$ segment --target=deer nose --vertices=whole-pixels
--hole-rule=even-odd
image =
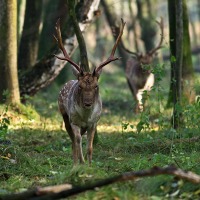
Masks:
[[[91,107],[92,105],[92,103],[85,103],[85,105],[84,103],[85,107]]]
[[[91,99],[84,99],[84,102],[83,103],[86,108],[88,108],[92,106],[93,102]]]

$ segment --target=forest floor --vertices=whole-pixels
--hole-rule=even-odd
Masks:
[[[5,124],[5,132],[4,137],[0,141],[0,195],[15,192],[21,192],[39,186],[46,186],[67,183],[74,185],[86,185],[90,183],[127,172],[149,169],[155,166],[164,167],[172,164],[184,170],[188,170],[200,175],[200,107],[198,102],[193,105],[188,105],[182,110],[185,116],[185,122],[183,127],[178,130],[171,129],[171,109],[166,110],[165,107],[167,101],[168,89],[168,82],[167,75],[159,72],[164,78],[159,82],[157,82],[155,88],[149,98],[147,110],[141,114],[135,115],[133,112],[133,101],[125,79],[122,75],[122,70],[115,70],[114,75],[110,75],[114,72],[105,71],[100,80],[100,90],[103,101],[103,112],[98,127],[98,140],[94,145],[93,159],[91,168],[87,164],[74,167],[72,161],[71,142],[66,132],[61,128],[62,120],[58,111],[56,99],[60,88],[55,83],[29,100],[26,106],[5,107],[5,105],[0,106],[1,118],[8,119],[0,123],[1,127]],[[166,175],[138,179],[135,181],[130,181],[114,184],[100,188],[94,191],[89,191],[70,198],[79,200],[86,199],[92,199],[96,200],[105,199],[123,200],[138,199],[149,199],[153,200],[166,199],[199,199],[200,195],[200,186]],[[83,147],[85,153],[86,139],[83,136]]]

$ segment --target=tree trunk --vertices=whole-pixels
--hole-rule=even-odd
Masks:
[[[136,0],[138,10],[138,14],[137,16],[140,24],[141,30],[141,38],[144,43],[145,48],[146,52],[147,52],[154,48],[155,47],[154,43],[156,35],[156,24],[153,19],[153,14],[151,3],[149,0],[146,3],[145,1],[146,5],[148,11],[147,16],[146,18],[143,14],[144,1]]]
[[[41,22],[42,6],[42,1],[38,0],[27,0],[26,3],[25,17],[21,40],[19,48],[18,65],[18,69],[23,70],[25,70],[32,67],[35,63],[37,58],[38,50],[39,31],[39,27]]]
[[[177,0],[173,3],[175,3],[176,21],[176,41],[175,45],[176,53],[176,59],[175,64],[174,62],[172,66],[175,68],[174,71],[175,73],[173,79],[175,82],[173,89],[174,104],[173,113],[173,117],[172,124],[174,129],[178,129],[180,126],[181,118],[182,115],[180,107],[181,105],[181,100],[182,92],[181,87],[182,75],[182,71],[183,51],[183,9],[182,0]]]
[[[6,98],[7,103],[20,103],[19,88],[17,72],[17,4],[16,0],[11,0],[9,1],[5,0],[1,0],[0,3],[0,11],[1,15],[0,20],[0,42],[1,40],[0,47],[0,78],[1,82],[0,87],[0,100],[2,103],[3,99],[3,93],[6,89],[7,90],[9,94]]]
[[[183,48],[182,75],[182,79],[181,83],[182,91],[183,102],[187,103],[189,102],[193,102],[195,97],[195,93],[193,87],[194,70],[193,68],[191,52],[190,38],[189,34],[189,30],[188,25],[189,27],[187,8],[186,2],[187,1],[183,0],[182,7],[183,5],[183,14],[182,18],[183,24],[183,36],[184,34],[183,41]],[[175,44],[177,39],[176,36],[176,31],[175,33],[176,28],[175,23],[176,25],[176,19],[175,12],[176,10],[175,6],[175,2],[173,2],[169,0],[168,3],[169,16],[169,20],[170,28],[169,26],[170,32],[170,44],[171,58],[174,57],[176,58],[176,53]],[[167,104],[167,108],[171,107],[172,106],[173,98],[173,90],[175,82],[174,81],[174,69],[172,66],[171,71],[171,79],[169,95]],[[179,43],[177,43],[178,45],[178,50],[179,48]]]
[[[128,27],[130,33],[130,30],[134,31],[133,32],[133,37],[135,49],[135,52],[139,52],[138,38],[136,30],[136,17],[134,15],[132,7],[132,0],[130,0],[128,1],[130,16],[132,20],[132,25]],[[132,47],[131,49],[133,49]],[[130,41],[130,38],[129,39]]]
[[[21,38],[21,34],[23,26],[24,21],[24,17],[26,4],[26,0],[18,0],[17,3],[17,31],[18,39],[17,37],[18,45],[18,49],[19,47],[19,46]]]
[[[23,98],[26,94],[31,96],[38,92],[41,89],[49,85],[57,76],[63,68],[65,66],[66,62],[61,60],[56,59],[53,55],[54,54],[60,54],[60,50],[59,52],[56,42],[55,43],[55,44],[51,51],[48,55],[43,57],[38,63],[36,63],[32,69],[28,71],[21,75],[19,79],[20,85],[20,93]],[[82,11],[81,13],[78,13],[78,15],[82,15],[84,12],[84,18],[82,18],[78,16],[78,19],[80,19],[79,24],[82,28],[81,31],[84,31],[89,24],[91,23],[95,16],[95,12],[98,8],[99,2],[99,0],[87,0],[88,4],[81,7]],[[69,28],[64,35],[63,33],[63,43],[65,47],[65,48],[69,54],[71,56],[73,52],[76,48],[77,46],[77,42],[75,36]],[[69,20],[65,23],[70,24]],[[68,36],[67,33],[71,33]],[[54,24],[51,25],[54,26]]]
[[[166,106],[167,108],[172,107],[173,103],[173,94],[172,92],[174,87],[175,82],[173,81],[174,73],[174,69],[173,64],[174,66],[174,62],[173,58],[176,57],[176,50],[175,46],[176,42],[176,13],[175,9],[176,9],[174,1],[168,0],[168,4],[169,28],[169,34],[170,50],[171,68],[171,75],[170,88],[169,92],[168,101]]]
[[[111,9],[109,9],[109,7],[106,2],[106,0],[102,0],[101,3],[103,7],[107,21],[111,29],[112,29],[113,26],[115,26],[115,22],[116,18],[114,13],[111,13]],[[123,50],[122,46],[119,43],[118,47],[118,51],[121,58],[122,65],[125,70],[126,62],[128,57],[127,53]],[[115,35],[113,35],[114,40],[118,39],[117,38],[117,34]]]
[[[66,0],[56,0],[58,1],[52,0],[48,0],[50,1],[44,2],[43,8],[44,6],[43,21],[42,19],[43,23],[42,30],[40,35],[39,44],[38,55],[38,59],[40,59],[45,55],[51,51],[55,44],[52,34],[53,33],[55,28],[54,26],[57,20],[60,18],[62,30],[67,27],[66,22],[67,21],[69,17],[67,16],[68,12],[66,12],[68,5],[66,4]]]
[[[184,103],[189,103],[194,102],[195,98],[195,92],[193,87],[194,85],[194,71],[192,61],[191,48],[189,30],[189,24],[187,8],[186,0],[183,0],[183,36],[184,34],[183,41],[183,68],[182,73],[183,83],[183,97]]]
[[[72,22],[74,29],[74,31],[76,35],[77,40],[78,40],[80,55],[81,69],[82,67],[83,71],[89,72],[90,71],[89,66],[89,64],[88,59],[86,46],[85,41],[80,28],[78,22],[75,11],[75,6],[80,6],[78,5],[79,4],[75,5],[75,0],[70,0],[69,3],[69,11]]]

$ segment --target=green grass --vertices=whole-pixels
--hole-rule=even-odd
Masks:
[[[72,163],[71,142],[66,132],[60,128],[62,120],[58,112],[56,99],[60,87],[55,84],[41,92],[29,100],[29,106],[23,107],[8,107],[5,117],[9,119],[10,123],[4,139],[9,142],[0,144],[0,194],[18,192],[39,186],[58,185],[56,184],[69,183],[75,185],[82,185],[93,182],[125,172],[146,169],[156,166],[163,167],[167,165],[173,164],[185,170],[190,170],[196,173],[200,174],[200,165],[199,118],[198,114],[200,109],[198,104],[191,105],[184,110],[187,115],[187,119],[183,128],[177,131],[173,130],[170,126],[171,110],[164,110],[166,103],[168,91],[167,83],[168,77],[163,76],[162,81],[156,84],[157,89],[152,92],[149,98],[147,109],[143,114],[136,115],[132,112],[133,106],[133,101],[121,69],[115,68],[114,72],[106,71],[102,74],[100,81],[100,88],[103,101],[103,112],[98,127],[99,141],[94,147],[92,166],[84,165],[73,167]],[[71,198],[80,200],[87,199],[92,199],[96,200],[105,199],[152,199],[169,199],[169,195],[179,189],[181,191],[173,198],[178,199],[199,199],[199,185],[194,185],[184,181],[177,181],[171,176],[162,176],[146,178],[115,184],[101,188],[95,191],[89,191]],[[85,151],[86,138],[83,136],[83,147]],[[4,110],[4,105],[0,105],[0,110]],[[139,123],[142,128],[138,133]],[[174,182],[178,185],[174,188]]]

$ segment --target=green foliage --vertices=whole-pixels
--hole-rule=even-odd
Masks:
[[[29,120],[35,120],[39,119],[39,115],[38,114],[32,105],[30,104],[25,105],[21,104],[16,104],[18,105],[12,105],[11,109],[19,115],[20,115],[28,119]]]
[[[8,106],[5,105],[3,112],[0,114],[0,141],[1,139],[5,139],[5,138],[8,132],[8,127],[10,124],[10,120],[8,116],[7,117]]]
[[[176,57],[172,55],[170,58],[170,61],[173,63],[177,62],[176,61]]]
[[[140,116],[140,120],[136,127],[137,128],[137,132],[140,133],[143,129],[145,131],[150,129],[150,124],[149,113],[145,111],[146,112],[142,112]]]

